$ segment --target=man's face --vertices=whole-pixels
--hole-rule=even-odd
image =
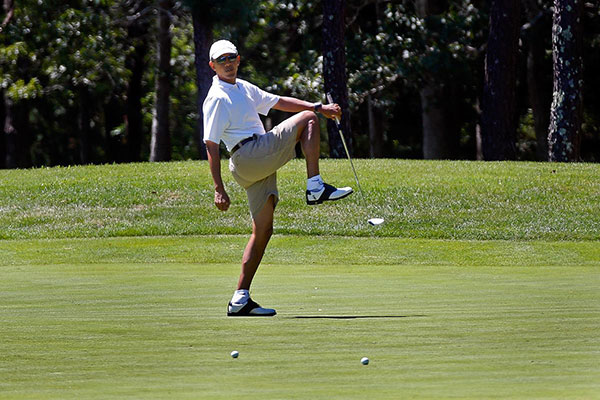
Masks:
[[[240,64],[240,56],[235,54],[224,54],[216,59],[209,62],[210,67],[215,71],[219,78],[224,81],[229,83],[234,84],[237,76],[237,72]]]

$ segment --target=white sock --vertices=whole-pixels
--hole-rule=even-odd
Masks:
[[[318,191],[322,188],[323,184],[323,181],[320,175],[316,175],[312,177],[307,179],[307,190],[310,191]]]
[[[232,304],[245,304],[248,300],[250,296],[249,295],[249,291],[245,289],[240,289],[242,290],[237,290],[235,291],[231,301]]]

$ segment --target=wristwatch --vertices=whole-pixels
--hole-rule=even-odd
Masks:
[[[316,103],[313,105],[314,111],[314,112],[319,113],[321,112],[322,104],[322,103],[318,102],[320,103]]]

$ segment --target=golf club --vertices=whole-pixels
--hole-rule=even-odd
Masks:
[[[345,150],[348,159],[351,165],[358,188],[362,199],[363,205],[367,205],[366,200],[357,175],[353,162],[349,153],[343,133],[341,127],[340,122],[338,117],[335,117],[335,123],[341,138],[343,146]],[[367,222],[371,225],[375,226],[376,225],[380,225],[384,222],[384,218],[370,218]],[[333,103],[333,99],[330,93],[327,93],[327,97],[328,103]]]

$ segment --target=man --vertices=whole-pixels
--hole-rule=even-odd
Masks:
[[[289,97],[282,97],[266,92],[247,82],[236,77],[241,59],[235,46],[230,41],[220,40],[211,45],[209,66],[217,73],[203,105],[204,123],[204,141],[206,145],[210,169],[215,187],[214,203],[219,210],[226,211],[231,204],[222,182],[219,143],[224,142],[230,154],[229,168],[235,180],[246,190],[252,221],[252,234],[243,254],[242,267],[237,289],[228,305],[227,316],[271,316],[276,314],[275,310],[261,307],[250,298],[249,289],[273,230],[273,213],[278,200],[276,180],[276,171],[295,156],[295,146],[299,141],[306,159],[307,179],[306,202],[310,205],[343,198],[354,192],[348,187],[338,189],[323,182],[319,173],[320,134],[317,111],[328,118],[340,117],[342,109],[336,104],[315,104]],[[267,133],[264,128],[258,114],[266,115],[271,108],[287,112],[297,113]]]

